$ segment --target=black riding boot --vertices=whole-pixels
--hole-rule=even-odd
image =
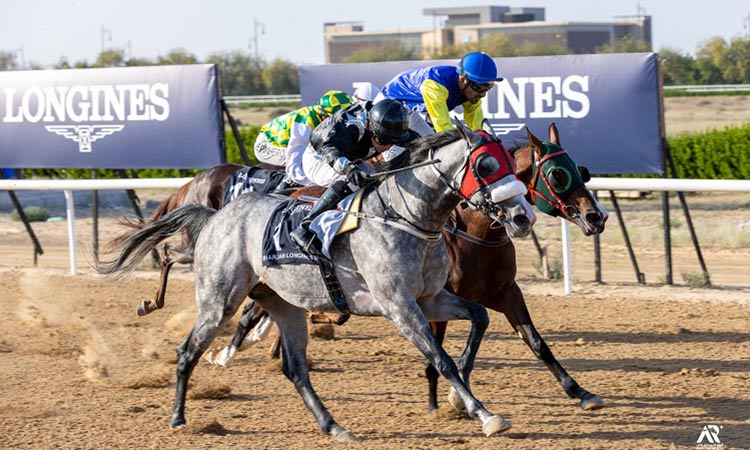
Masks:
[[[316,256],[323,256],[320,249],[317,245],[316,234],[310,230],[310,226],[313,220],[324,212],[334,208],[336,204],[352,192],[346,181],[340,180],[333,183],[324,193],[315,204],[311,210],[298,226],[289,234],[292,239],[303,251]]]

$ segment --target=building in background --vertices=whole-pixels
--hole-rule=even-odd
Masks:
[[[372,32],[365,32],[361,22],[340,22],[324,24],[325,54],[327,63],[339,63],[354,52],[362,48],[383,46],[396,42],[415,55],[426,57],[447,45],[475,42],[491,34],[504,33],[517,45],[529,42],[557,45],[575,54],[593,53],[596,48],[625,37],[651,43],[651,16],[643,15],[620,19],[610,22],[545,22],[545,8],[532,7],[479,6],[475,7],[454,7],[425,9],[422,14],[433,17],[433,28],[417,30],[396,30]]]

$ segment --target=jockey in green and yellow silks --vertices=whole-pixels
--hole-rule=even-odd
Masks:
[[[288,178],[297,183],[305,185],[310,183],[305,179],[301,161],[301,156],[309,142],[312,131],[317,126],[325,119],[341,109],[351,105],[353,101],[349,95],[341,91],[328,91],[321,98],[318,104],[301,108],[276,118],[261,128],[254,146],[255,155],[258,160],[265,163],[285,167]]]

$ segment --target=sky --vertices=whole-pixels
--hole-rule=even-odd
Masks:
[[[424,8],[457,6],[504,5],[515,7],[545,7],[547,21],[609,22],[617,16],[637,15],[639,11],[652,16],[653,49],[658,50],[667,47],[694,55],[699,44],[710,37],[720,36],[728,40],[737,35],[749,36],[750,4],[747,0],[717,0],[713,2],[699,2],[687,0],[513,0],[493,2],[478,0],[393,0],[361,1],[288,0],[279,2],[212,0],[149,0],[108,1],[104,0],[0,0],[0,51],[15,52],[18,63],[34,63],[48,68],[64,57],[71,63],[83,60],[92,63],[103,48],[123,48],[130,57],[154,59],[180,47],[203,60],[212,52],[243,50],[254,54],[256,36],[258,55],[267,60],[282,58],[298,64],[324,64],[323,26],[325,22],[362,21],[365,31],[427,29],[433,27],[433,18],[422,14]]]

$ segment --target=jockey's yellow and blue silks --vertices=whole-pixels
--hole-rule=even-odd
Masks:
[[[483,118],[483,113],[481,107],[481,100],[474,103],[464,102],[459,87],[459,75],[456,71],[455,66],[434,66],[430,67],[421,67],[404,71],[399,74],[382,88],[382,92],[385,97],[402,101],[409,109],[419,112],[427,112],[432,120],[434,128],[438,132],[454,128],[449,113],[458,106],[462,105],[464,109],[464,121],[473,130],[480,129]]]
[[[324,120],[327,116],[319,105],[314,105],[301,108],[276,118],[261,128],[260,132],[264,133],[268,141],[274,145],[284,147],[288,145],[290,138],[290,133],[292,128],[295,123],[305,125],[312,130]]]

